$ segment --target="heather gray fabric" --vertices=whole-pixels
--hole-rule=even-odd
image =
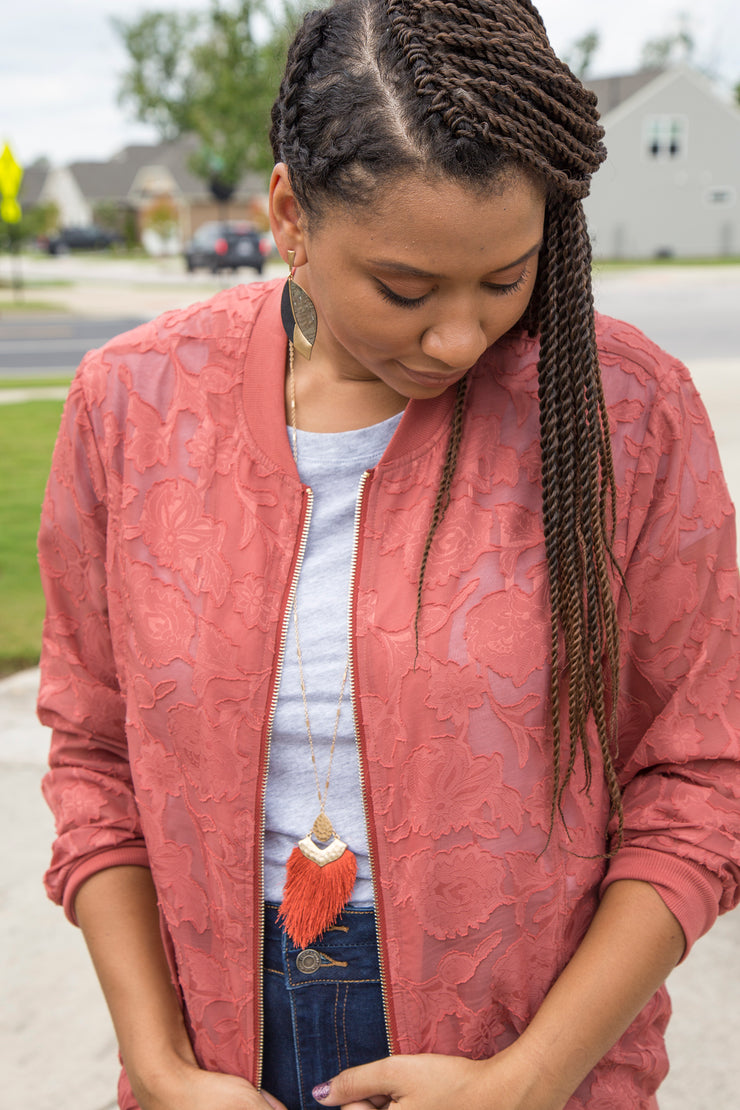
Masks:
[[[400,421],[401,413],[382,423],[354,431],[335,433],[298,432],[298,468],[302,481],[313,489],[314,502],[306,549],[297,591],[298,621],[311,726],[320,782],[324,787],[343,671],[347,657],[348,597],[357,494],[362,473],[377,464]],[[294,627],[291,615],[286,641],[284,662],[272,737],[266,799],[265,896],[268,901],[281,901],[287,860],[295,844],[308,833],[319,810],[300,687]],[[357,856],[358,874],[351,904],[369,905],[373,900],[366,833],[348,678],[346,685],[326,809],[337,833],[347,842]]]

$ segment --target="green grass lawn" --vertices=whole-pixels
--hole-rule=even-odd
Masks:
[[[37,663],[39,656],[44,603],[37,567],[36,542],[42,498],[50,465],[52,451],[60,421],[63,401],[38,401],[0,406],[0,676]]]
[[[57,302],[38,300],[12,300],[0,298],[0,313],[19,314],[63,314],[69,312],[64,306],[60,306]]]
[[[72,374],[57,374],[48,377],[18,378],[0,378],[0,390],[7,389],[31,389],[39,387],[68,387],[72,379]]]
[[[596,258],[593,262],[593,269],[597,271],[605,269],[609,270],[613,269],[620,270],[653,268],[700,267],[735,266],[740,265],[740,256],[721,257],[673,258],[617,259]]]

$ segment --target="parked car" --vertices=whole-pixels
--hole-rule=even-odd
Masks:
[[[61,254],[73,250],[99,250],[106,249],[117,243],[123,242],[121,236],[110,230],[94,225],[87,226],[66,227],[44,239],[42,244],[49,254]]]
[[[189,273],[198,268],[206,268],[215,273],[224,269],[236,270],[244,266],[255,269],[258,274],[262,273],[264,263],[271,250],[270,241],[253,225],[245,221],[228,220],[206,222],[197,230],[184,250],[185,264]]]

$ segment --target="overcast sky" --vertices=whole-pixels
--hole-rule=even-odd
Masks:
[[[131,19],[145,9],[207,9],[209,0],[67,0],[9,0],[4,4],[0,33],[0,146],[7,140],[21,163],[27,165],[44,154],[56,165],[82,159],[104,160],[128,143],[157,141],[153,131],[133,122],[116,103],[117,86],[127,58],[110,23],[111,15]],[[692,25],[697,42],[696,62],[715,71],[728,87],[740,81],[740,2],[734,0],[609,0],[541,0],[538,5],[556,50],[562,53],[587,30],[598,29],[602,44],[593,68],[594,77],[635,69],[644,41],[675,29],[679,11],[695,12]]]

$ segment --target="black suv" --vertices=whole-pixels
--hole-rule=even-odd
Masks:
[[[42,242],[49,254],[62,254],[72,250],[99,250],[106,249],[117,243],[123,242],[121,236],[109,230],[93,225],[87,226],[67,227],[52,235]]]
[[[213,273],[226,269],[236,270],[244,266],[251,267],[261,274],[269,246],[259,231],[252,225],[244,221],[228,220],[207,222],[197,229],[184,251],[185,264],[189,273],[198,268],[207,268]]]

